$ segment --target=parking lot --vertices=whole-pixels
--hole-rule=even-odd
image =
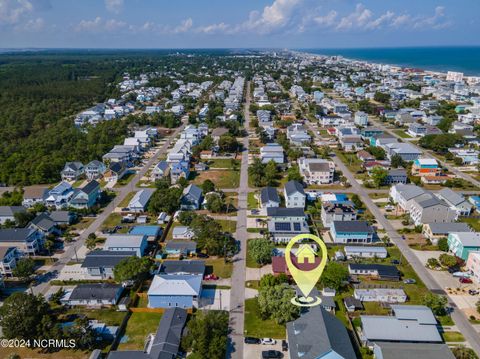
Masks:
[[[269,350],[275,350],[280,351],[283,355],[283,359],[289,359],[288,351],[282,351],[281,344],[281,340],[277,340],[276,344],[274,345],[249,344],[244,344],[244,359],[261,359],[262,357],[262,351]]]

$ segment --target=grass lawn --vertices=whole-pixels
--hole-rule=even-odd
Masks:
[[[255,298],[245,300],[245,312],[244,323],[245,335],[259,338],[268,337],[278,339],[285,339],[286,335],[286,330],[285,326],[277,324],[274,320],[269,319],[265,320],[262,320],[256,298]]]
[[[134,172],[129,172],[114,185],[115,188],[121,187],[127,185],[134,177],[136,173]]]
[[[214,159],[212,160],[208,160],[208,164],[211,169],[219,168],[223,169],[227,168],[229,169],[233,169],[232,163],[237,168],[241,167],[240,166],[240,161],[235,159]]]
[[[236,229],[236,226],[237,222],[235,221],[219,219],[214,220],[219,223],[221,226],[223,231],[231,233],[235,233]]]
[[[119,203],[118,207],[125,208],[123,207],[127,207],[130,201],[134,196],[136,192],[129,192],[124,199]]]
[[[206,272],[207,274],[212,273],[222,278],[230,278],[232,274],[233,268],[233,264],[230,262],[225,263],[223,258],[208,258],[205,262],[206,268]]]
[[[460,221],[466,223],[475,231],[480,231],[480,220],[477,218],[460,218]]]
[[[142,350],[144,347],[146,336],[151,333],[155,333],[159,324],[162,314],[160,313],[132,313],[132,314],[127,324],[124,335],[127,337],[126,341],[119,344],[118,350]]]
[[[261,281],[257,280],[250,280],[245,282],[245,287],[255,289],[257,289],[258,291],[259,287],[259,282]]]
[[[357,157],[355,153],[349,153],[343,152],[339,150],[334,151],[337,157],[348,167],[351,172],[355,174],[357,171],[361,171],[362,169],[362,164],[361,160]]]
[[[122,217],[120,214],[116,213],[111,213],[105,220],[103,223],[101,228],[108,228],[116,226],[121,224]]]
[[[210,179],[214,183],[216,187],[222,189],[226,188],[227,189],[236,188],[239,186],[240,178],[240,172],[231,170],[207,170],[196,175],[192,182],[197,185],[201,185],[206,179]]]
[[[407,132],[406,134],[406,130],[402,129],[396,129],[398,130],[393,130],[393,132],[397,135],[402,138],[412,138]]]
[[[98,320],[112,326],[119,326],[122,322],[127,312],[119,312],[113,309],[105,309],[91,310],[83,308],[74,308],[67,311],[66,315],[70,315],[74,314],[79,315],[86,315],[89,319],[94,320]]]
[[[452,331],[445,331],[447,332],[443,332],[442,335],[444,339],[445,342],[463,342],[466,340],[460,332]]]
[[[250,210],[254,209],[258,209],[258,201],[255,196],[255,192],[249,192],[247,196],[247,203],[248,207],[246,207]]]
[[[86,228],[90,226],[90,224],[96,219],[92,217],[84,217],[77,223],[72,225],[71,229],[74,230],[81,230]]]
[[[454,323],[450,315],[447,315],[443,316],[438,316],[435,318],[439,321],[440,325],[445,326],[453,326],[454,324]]]

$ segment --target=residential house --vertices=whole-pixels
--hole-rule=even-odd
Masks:
[[[386,247],[364,246],[345,246],[344,249],[346,257],[349,259],[358,257],[359,258],[387,258],[388,254]]]
[[[353,221],[357,219],[357,212],[354,207],[352,203],[342,203],[322,202],[321,215],[322,222],[324,227],[330,228],[334,221]]]
[[[362,128],[360,132],[361,136],[363,139],[367,139],[377,137],[383,134],[383,130],[378,128],[372,127],[364,127],[366,128]]]
[[[128,358],[143,359],[172,359],[179,356],[180,345],[184,329],[187,319],[188,312],[181,308],[169,308],[164,311],[160,321],[159,325],[155,334],[149,334],[144,350],[110,351],[106,359],[124,359]]]
[[[400,209],[406,212],[410,212],[410,205],[412,204],[413,200],[417,198],[426,199],[432,198],[432,195],[424,190],[420,187],[415,185],[410,185],[398,184],[390,187],[390,197],[394,203],[396,203]]]
[[[118,251],[98,250],[88,252],[81,266],[91,276],[97,276],[103,279],[113,278],[113,270],[116,265],[124,259],[136,255],[136,251]]]
[[[392,265],[370,264],[364,264],[352,263],[348,265],[349,272],[351,275],[366,276],[381,280],[398,281],[400,278],[400,273],[396,266]]]
[[[412,201],[409,212],[411,219],[415,225],[422,225],[426,223],[454,222],[458,216],[455,210],[451,208],[448,204],[434,196],[432,194],[431,197],[425,199],[420,196]]]
[[[304,208],[305,206],[306,196],[302,184],[297,181],[292,181],[287,182],[284,187],[285,206],[288,208]]]
[[[47,187],[36,186],[34,187],[30,186],[24,188],[23,198],[22,205],[25,207],[29,208],[38,203],[44,204],[49,191]]]
[[[270,207],[267,210],[267,216],[269,217],[268,224],[268,231],[275,242],[287,242],[296,235],[301,234],[310,233],[303,208],[292,208]]]
[[[466,264],[466,268],[469,272],[471,276],[469,277],[471,278],[476,282],[474,283],[480,284],[480,251],[470,251],[467,258]]]
[[[326,184],[333,183],[335,170],[335,165],[333,161],[329,161],[324,159],[308,158],[303,157],[298,159],[299,171],[303,178],[305,183],[309,185]]]
[[[116,182],[122,178],[127,172],[127,170],[124,163],[122,162],[112,162],[108,165],[108,169],[105,171],[104,176],[105,181],[110,183],[111,182],[115,183]]]
[[[112,306],[118,303],[124,289],[121,285],[109,283],[95,283],[91,284],[80,284],[76,286],[70,294],[62,299],[62,302],[71,306],[84,306],[93,307]]]
[[[418,158],[413,162],[412,169],[412,175],[421,177],[424,176],[434,176],[440,173],[441,172],[441,168],[440,168],[438,163],[435,159],[431,158]]]
[[[182,240],[184,239],[189,240],[193,238],[194,237],[194,233],[193,232],[189,227],[185,226],[175,226],[177,227],[173,227],[172,234],[172,238],[175,240]]]
[[[48,213],[40,213],[29,223],[28,228],[31,228],[36,229],[42,232],[45,236],[52,235],[57,235],[61,233],[55,222],[51,219]]]
[[[376,342],[373,347],[374,359],[394,359],[411,358],[434,359],[455,359],[455,357],[452,353],[447,344],[416,343],[406,343],[384,342]]]
[[[85,185],[81,188],[74,189],[74,193],[69,203],[69,206],[80,209],[90,209],[96,204],[100,197],[101,193],[100,184],[96,180],[92,180]]]
[[[362,162],[367,163],[365,162],[370,162],[375,161],[375,157],[366,151],[365,150],[361,150],[357,152],[357,156]]]
[[[257,110],[256,115],[259,123],[266,122],[270,122],[271,118],[271,111],[263,110]]]
[[[48,193],[47,197],[45,200],[45,204],[50,207],[56,207],[58,210],[69,205],[70,200],[74,194],[74,190],[71,185],[67,182],[62,181],[52,189]]]
[[[468,216],[472,212],[473,206],[462,194],[454,191],[449,188],[444,188],[435,194],[438,198],[446,202],[450,206],[455,209],[456,213],[460,216]]]
[[[266,164],[272,160],[276,163],[278,164],[282,164],[285,162],[285,158],[284,154],[283,147],[276,143],[270,143],[263,146],[260,150],[260,158],[262,162],[262,163]]]
[[[203,196],[202,195],[202,189],[197,186],[193,184],[189,184],[184,190],[181,198],[180,209],[183,210],[198,210],[201,205]]]
[[[363,302],[371,302],[394,303],[405,303],[407,300],[407,296],[404,290],[400,288],[381,288],[359,289],[357,287],[354,291],[354,297],[359,300]]]
[[[8,277],[13,275],[13,271],[16,267],[16,263],[20,256],[16,247],[14,246],[5,246],[1,245],[0,248],[0,273],[2,277]]]
[[[362,324],[362,327],[360,336],[363,343],[371,348],[375,344],[385,342],[429,343],[444,343],[437,327],[437,321],[430,309],[426,306],[414,305],[391,305],[393,316],[388,316],[364,315],[360,316]]]
[[[179,275],[194,275],[199,276],[203,278],[206,268],[205,261],[201,260],[180,260],[182,261],[174,260],[167,260],[162,262],[158,270],[157,274],[174,276]]]
[[[422,137],[426,135],[427,133],[427,126],[417,123],[410,123],[408,127],[408,129],[407,133],[413,137]]]
[[[308,134],[306,129],[300,124],[293,124],[287,128],[287,137],[290,141],[292,145],[299,146],[301,146],[311,141],[311,136]]]
[[[339,143],[344,151],[349,152],[355,152],[358,150],[363,148],[363,142],[360,136],[356,135],[352,135],[348,136],[344,136],[339,139]]]
[[[330,227],[330,235],[334,243],[372,243],[374,235],[374,229],[365,221],[349,220],[351,221],[333,221]]]
[[[170,256],[187,256],[191,255],[196,254],[196,249],[197,245],[195,241],[191,241],[171,240],[166,242],[165,248],[165,253]],[[177,228],[179,227],[174,227]]]
[[[287,323],[287,332],[288,350],[290,359],[311,359],[315,358],[334,359],[355,359],[356,355],[346,328],[340,320],[320,306],[308,307],[303,311],[298,319]]]
[[[143,189],[137,192],[136,192],[134,196],[130,201],[128,205],[128,207],[129,211],[137,213],[145,212],[146,209],[149,201],[155,190],[151,189]]]
[[[279,207],[280,205],[280,198],[276,189],[272,187],[265,187],[267,188],[263,188],[260,192],[260,205],[262,209],[265,209],[269,207]]]
[[[66,211],[56,210],[58,211],[54,211],[50,212],[49,217],[54,221],[57,226],[66,226],[72,224],[73,222],[76,218],[76,214],[72,212]]]
[[[408,162],[410,161],[414,161],[419,158],[422,152],[410,143],[404,143],[396,142],[394,143],[388,143],[383,147],[386,152],[389,159],[396,155],[400,156],[403,160]]]
[[[155,165],[151,172],[151,178],[153,181],[162,179],[166,177],[170,174],[170,167],[167,161],[161,160],[163,161],[161,161]]]
[[[175,307],[187,309],[188,308],[198,307],[202,289],[202,276],[186,274],[168,275],[156,274],[148,290],[148,307],[151,308],[176,308]]]
[[[153,242],[157,240],[160,236],[162,233],[162,227],[154,225],[137,225],[135,226],[134,226],[130,229],[129,234],[132,235],[145,236],[148,242]]]
[[[181,178],[183,178],[187,179],[190,175],[190,167],[188,162],[182,161],[181,162],[177,162],[172,164],[170,172],[171,183],[174,184]]]
[[[85,166],[85,174],[88,180],[95,180],[103,177],[103,175],[107,169],[104,163],[101,162],[97,160],[94,160],[90,162]]]
[[[44,240],[45,236],[42,232],[36,229],[32,228],[6,228],[4,229],[0,229],[0,246],[5,246],[9,247],[12,246],[16,247],[21,252],[27,255],[33,255],[38,254],[43,247]]]
[[[74,181],[79,179],[84,173],[84,165],[80,162],[76,161],[78,162],[67,162],[61,172],[61,177],[63,181]]]
[[[364,112],[360,111],[359,111],[355,113],[354,119],[354,123],[359,126],[364,127],[366,127],[368,124],[368,114]]]
[[[468,232],[472,230],[466,223],[460,222],[450,222],[448,223],[427,223],[423,225],[422,232],[423,235],[433,243],[431,244],[437,245],[439,239],[443,238],[447,238],[449,233],[454,232]]]
[[[387,176],[384,181],[383,184],[387,185],[398,184],[406,184],[408,178],[407,173],[405,169],[389,169],[388,172]]]
[[[353,312],[357,310],[362,310],[365,308],[364,307],[360,300],[354,298],[354,297],[349,296],[344,298],[343,302],[345,306],[345,307],[349,313]]]
[[[139,257],[143,256],[147,247],[147,235],[123,234],[113,234],[107,235],[103,250],[110,251],[131,252],[135,252],[135,255]]]
[[[448,241],[449,251],[453,253],[456,256],[466,261],[470,252],[475,251],[480,251],[480,233],[468,231],[469,232],[450,232],[448,235]]]
[[[20,213],[26,213],[26,208],[22,206],[0,206],[0,225],[4,225],[7,222],[15,222],[15,214]]]

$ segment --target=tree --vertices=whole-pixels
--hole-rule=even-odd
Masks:
[[[204,215],[197,215],[190,224],[190,227],[194,234],[194,239],[196,240],[198,249],[204,250],[211,255],[223,255],[234,252],[236,249],[235,241],[232,236],[223,232],[220,224],[212,218]]]
[[[44,248],[48,251],[49,255],[51,255],[51,252],[55,245],[55,242],[53,240],[49,239],[47,239],[44,244]]]
[[[35,263],[33,259],[31,258],[21,258],[17,263],[12,273],[15,277],[19,278],[24,281],[28,280],[35,270]]]
[[[49,316],[49,308],[48,304],[42,296],[36,296],[22,292],[15,292],[8,297],[0,309],[0,325],[2,328],[4,337],[10,339],[14,338],[23,339],[34,339],[40,337],[42,319]]]
[[[301,174],[300,173],[298,165],[294,164],[296,165],[292,165],[287,171],[287,177],[290,182],[292,180],[300,182],[303,181],[303,178]]]
[[[480,301],[479,299],[476,303],[476,309],[479,314],[480,312]]]
[[[22,227],[22,228],[27,226],[27,224],[35,218],[35,214],[31,212],[25,211],[26,212],[21,211],[19,212],[14,213],[15,222],[18,227]]]
[[[285,284],[282,284],[274,286],[268,286],[259,290],[258,300],[258,304],[262,318],[265,319],[272,318],[277,324],[286,324],[284,323],[297,319],[300,313],[300,307],[296,306],[291,303],[291,300],[296,294],[292,288]]]
[[[277,170],[277,166],[275,162],[272,160],[270,160],[265,167],[265,183],[269,186],[273,186],[275,183],[278,174]]]
[[[222,153],[227,152],[235,152],[239,149],[239,144],[235,137],[227,134],[226,135],[222,135],[219,139],[218,144],[219,148]]]
[[[248,241],[248,252],[250,256],[254,259],[257,264],[263,265],[271,262],[272,253],[275,247],[273,243],[266,239],[260,238],[262,239],[252,239]]]
[[[440,265],[439,261],[435,258],[429,258],[427,261],[427,266],[430,268],[434,269],[439,267]]]
[[[224,212],[226,207],[226,204],[224,199],[220,194],[216,193],[211,193],[206,196],[207,203],[206,204],[206,209],[214,213],[217,213]]]
[[[353,194],[351,198],[352,203],[353,203],[356,208],[360,209],[364,208],[364,205],[362,201],[357,194]]]
[[[422,304],[430,308],[435,315],[440,316],[445,315],[446,313],[446,306],[448,302],[446,297],[441,295],[437,295],[433,293],[429,292],[422,297]]]
[[[204,194],[215,191],[215,185],[210,179],[206,179],[203,183],[201,187]]]
[[[66,291],[62,288],[64,287],[60,287],[57,291],[50,296],[50,302],[58,304],[60,304],[60,301],[66,293]]]
[[[223,311],[199,311],[188,323],[186,333],[182,340],[182,346],[193,353],[188,358],[202,358],[221,359],[225,358],[227,348],[228,322],[228,314]]]
[[[185,226],[189,226],[190,224],[197,215],[195,212],[191,211],[181,211],[178,217],[178,221],[183,225]]]
[[[263,289],[267,287],[272,287],[285,283],[289,283],[289,279],[287,275],[283,273],[280,274],[276,276],[272,274],[269,273],[263,276],[262,276],[259,282],[259,289]]]
[[[258,157],[253,160],[253,163],[249,166],[248,171],[254,185],[254,186],[259,187],[265,186],[265,166]]]
[[[87,238],[85,242],[87,249],[91,250],[95,249],[95,248],[97,244],[97,237],[95,233],[90,233]]]
[[[96,340],[97,336],[94,330],[90,324],[88,318],[84,316],[76,319],[75,320],[72,326],[68,327],[65,334],[69,338],[75,341],[76,349],[85,350],[92,350],[96,344]]]
[[[456,264],[457,266],[457,260],[455,256],[444,253],[439,256],[439,260],[442,266],[449,267],[454,267]]]
[[[183,192],[182,188],[172,187],[173,188],[159,189],[155,191],[150,199],[148,207],[149,211],[157,214],[161,212],[165,212],[171,214],[178,210],[180,206],[180,199]]]
[[[385,103],[385,104],[389,102],[390,98],[390,94],[388,94],[380,92],[376,92],[374,96],[374,100],[378,102]]]
[[[396,154],[391,157],[391,166],[394,168],[405,167],[405,162],[401,156],[397,154]]]
[[[386,154],[382,147],[378,147],[370,146],[366,148],[366,151],[376,158],[376,160],[383,160],[386,158]]]
[[[439,239],[437,244],[440,251],[447,252],[449,249],[448,243],[448,239],[445,237]]]
[[[424,148],[432,150],[438,153],[447,153],[449,148],[454,147],[456,144],[463,143],[463,139],[462,136],[455,134],[451,134],[445,133],[447,134],[439,134],[427,135],[423,137],[419,140],[419,145]]]
[[[119,283],[130,280],[139,281],[145,278],[149,275],[150,270],[153,269],[154,265],[150,257],[141,257],[133,256],[122,259],[114,268],[113,271],[115,281]]]
[[[344,284],[344,283],[348,278],[348,269],[340,263],[334,262],[329,262],[326,267],[322,275],[321,280],[322,284],[326,287],[332,288],[338,291]]]
[[[371,176],[373,183],[376,188],[379,188],[386,180],[388,176],[388,169],[387,171],[384,167],[377,166],[373,168],[371,172]]]
[[[466,346],[460,345],[462,346],[456,346],[452,348],[451,349],[451,350],[453,354],[456,359],[478,359],[478,357],[473,350],[473,349],[465,347]]]

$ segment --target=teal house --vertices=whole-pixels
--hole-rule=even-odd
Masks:
[[[470,251],[480,251],[480,233],[476,232],[451,232],[448,236],[448,242],[449,250],[456,256],[463,259],[463,260],[467,260]]]

